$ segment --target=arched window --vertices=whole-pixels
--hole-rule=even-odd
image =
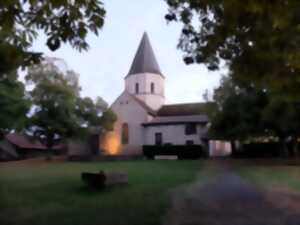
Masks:
[[[135,85],[135,93],[138,94],[139,92],[139,84],[137,82]]]
[[[129,140],[129,128],[127,123],[123,123],[122,126],[122,144],[128,144]]]
[[[155,85],[152,81],[151,86],[151,93],[154,94],[155,90]]]

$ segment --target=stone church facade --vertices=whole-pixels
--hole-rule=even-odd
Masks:
[[[155,56],[147,34],[145,33],[141,41],[129,72],[125,78],[125,89],[110,107],[117,116],[117,120],[114,126],[114,131],[107,133],[102,139],[101,147],[107,154],[120,155],[138,155],[142,154],[142,145],[162,145],[166,144],[181,145],[202,145],[208,148],[210,146],[216,148],[217,142],[209,143],[207,139],[207,132],[209,119],[204,109],[211,103],[194,103],[165,105],[165,77],[161,71]]]

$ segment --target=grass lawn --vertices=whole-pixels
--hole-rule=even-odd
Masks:
[[[241,166],[236,170],[238,174],[245,178],[254,184],[273,189],[274,188],[280,188],[289,189],[300,193],[300,166],[245,166]]]
[[[24,164],[14,163],[0,164],[0,225],[90,225],[138,225],[159,224],[166,211],[169,203],[169,199],[168,195],[169,191],[176,187],[193,181],[199,173],[203,178],[208,175],[200,170],[203,166],[203,162],[199,161],[136,161],[132,162],[109,162],[87,163],[70,163],[66,162],[56,163]],[[111,171],[124,171],[128,173],[129,177],[129,185],[125,187],[114,188],[103,192],[91,192],[86,189],[80,178],[81,171],[95,172],[100,170]]]

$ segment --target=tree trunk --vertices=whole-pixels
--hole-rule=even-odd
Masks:
[[[52,134],[48,134],[50,135],[47,135],[46,145],[47,149],[47,155],[46,159],[49,160],[53,159],[52,158],[52,150],[54,143],[54,135]]]
[[[288,155],[288,149],[286,141],[286,138],[285,137],[281,137],[280,140],[280,146],[281,144],[280,149],[281,147],[280,152],[280,156],[284,158],[288,157],[289,153]]]
[[[5,138],[5,134],[0,128],[0,140],[4,139]]]
[[[293,156],[296,158],[298,158],[299,154],[298,153],[298,144],[297,137],[294,137],[292,140],[292,146]]]
[[[235,157],[237,154],[237,150],[235,142],[235,140],[230,140],[231,148],[232,152],[232,156]]]

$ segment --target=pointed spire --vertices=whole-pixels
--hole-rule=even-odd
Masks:
[[[145,73],[147,73],[145,72],[157,74],[163,76],[161,72],[160,68],[158,64],[151,45],[149,39],[148,34],[145,32],[135,56],[134,60],[132,64],[129,72],[127,76],[127,77],[134,74]]]

